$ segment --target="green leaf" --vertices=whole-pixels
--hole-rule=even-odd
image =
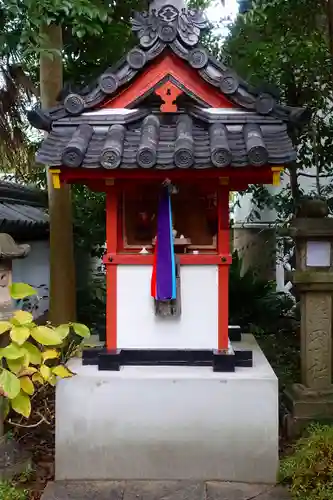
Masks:
[[[88,327],[86,325],[78,323],[73,323],[72,326],[76,334],[84,338],[89,338],[90,336],[90,331]]]
[[[15,360],[23,357],[25,353],[24,352],[21,347],[16,344],[12,343],[2,349],[0,349],[0,357],[4,357],[7,359]]]
[[[34,373],[32,376],[32,381],[41,385],[43,385],[44,384],[44,380],[41,374],[39,373]]]
[[[64,325],[59,325],[59,326],[55,328],[55,332],[64,340],[68,335],[70,331],[70,326],[67,324],[62,324]]]
[[[33,322],[33,315],[26,311],[18,310],[14,312],[13,318],[21,325],[25,325],[29,324]]]
[[[9,399],[14,399],[19,393],[21,388],[19,379],[12,373],[9,371],[5,369],[3,369],[0,375],[0,386],[2,390]]]
[[[23,357],[19,358],[14,360],[6,359],[6,362],[10,371],[16,374],[20,373],[24,368],[25,358]]]
[[[74,374],[66,367],[62,365],[58,365],[60,366],[57,366],[52,369],[52,373],[58,377],[63,378],[69,378],[73,376]]]
[[[11,297],[15,300],[20,300],[37,294],[36,290],[34,288],[27,284],[21,283],[11,283],[13,284],[9,287],[10,289],[10,293]]]
[[[37,372],[37,370],[36,368],[31,366],[25,367],[23,366],[21,370],[18,374],[19,377],[27,376],[31,377],[30,376]]]
[[[6,333],[7,332],[12,328],[12,324],[10,322],[6,321],[0,321],[0,334]]]
[[[29,395],[33,395],[35,390],[34,387],[34,386],[31,380],[28,376],[24,376],[19,379],[21,388],[23,392]]]
[[[81,30],[76,30],[76,33],[75,33],[78,38],[83,38],[85,35],[85,31]]]
[[[24,326],[14,326],[11,331],[10,334],[11,339],[19,345],[23,345],[29,337],[30,335],[30,330],[28,327]]]
[[[27,418],[30,416],[31,410],[31,404],[29,396],[28,396],[22,392],[20,392],[15,398],[11,400],[12,409],[18,413],[19,414]]]
[[[40,373],[45,381],[47,381],[50,377],[52,373],[50,368],[49,367],[45,365],[41,365],[40,369]]]
[[[44,362],[51,359],[55,359],[59,357],[60,353],[57,350],[53,349],[49,349],[51,350],[47,350],[43,352],[42,353],[42,357]]]
[[[22,347],[22,348],[28,356],[29,358],[30,363],[36,365],[40,364],[42,360],[42,355],[39,349],[34,345],[29,342],[25,342]]]
[[[44,326],[40,326],[33,328],[31,331],[31,336],[39,343],[46,346],[54,346],[59,345],[61,344],[63,340],[60,335],[55,331],[57,330]]]

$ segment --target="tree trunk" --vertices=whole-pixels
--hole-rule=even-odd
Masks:
[[[331,57],[331,62],[332,68],[331,66],[332,74],[333,77],[333,0],[328,0],[327,3],[327,8],[328,26],[329,42],[329,46]]]
[[[72,213],[71,192],[70,186],[65,185],[58,189],[54,189],[51,177],[48,173],[49,214],[50,222],[50,309],[49,320],[54,324],[66,323],[75,320],[76,312],[76,293]],[[40,93],[42,107],[47,109],[55,105],[57,97],[63,85],[62,40],[62,27],[55,25],[43,25],[41,29],[41,38],[43,42],[43,49],[40,58]],[[58,51],[51,53],[46,50]]]

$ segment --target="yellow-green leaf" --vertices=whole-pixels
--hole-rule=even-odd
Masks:
[[[48,381],[51,375],[51,370],[48,366],[44,365],[41,365],[40,369],[40,373],[45,381]]]
[[[50,346],[60,345],[61,344],[63,340],[58,333],[54,329],[44,326],[40,326],[33,328],[31,331],[31,336],[39,343],[43,345]]]
[[[0,349],[0,357],[6,357],[4,358],[9,359],[13,360],[21,358],[25,354],[22,348],[16,344],[12,342],[12,343],[2,349]]]
[[[25,394],[21,391],[15,398],[11,400],[11,404],[14,411],[27,418],[30,416],[31,410],[31,404],[29,396]]]
[[[10,287],[10,293],[11,297],[15,300],[20,300],[37,294],[36,290],[34,288],[27,284],[21,283],[13,283]]]
[[[38,383],[42,385],[44,384],[44,380],[40,373],[34,373],[32,376],[32,381],[36,383]]]
[[[48,382],[51,386],[55,386],[57,381],[56,376],[52,374],[48,380]]]
[[[30,331],[28,327],[24,326],[13,326],[12,331],[11,329],[10,335],[11,339],[19,345],[23,345],[29,337],[30,335]]]
[[[60,365],[53,368],[52,369],[52,373],[57,376],[61,378],[69,378],[73,376],[73,373],[66,367],[62,365]]]
[[[42,353],[43,360],[44,362],[50,359],[55,359],[59,357],[59,352],[54,349],[50,349],[43,352]]]
[[[36,365],[40,364],[42,361],[42,356],[40,350],[34,345],[29,342],[25,342],[22,347],[29,358],[30,363]]]
[[[13,399],[14,398],[19,394],[20,390],[20,382],[16,375],[5,369],[3,369],[0,375],[0,387],[4,393],[9,399]]]
[[[88,327],[86,325],[78,323],[73,323],[72,326],[76,334],[84,338],[89,338],[90,336],[90,331]]]
[[[18,374],[19,377],[30,376],[37,372],[37,369],[35,367],[29,366],[27,367],[23,367],[22,370],[19,371]]]
[[[6,333],[7,332],[12,328],[12,324],[10,322],[6,321],[0,321],[0,334]]]
[[[67,337],[70,331],[70,328],[68,324],[62,324],[55,328],[55,331],[62,339],[63,340]]]
[[[10,371],[16,374],[18,374],[24,367],[24,361],[25,361],[24,357],[19,358],[14,360],[7,359],[6,362]]]
[[[13,318],[21,325],[25,325],[29,324],[33,322],[33,318],[32,314],[26,311],[18,310],[14,312]]]
[[[34,392],[34,386],[31,380],[28,376],[24,376],[19,379],[20,381],[21,388],[23,392],[29,395],[32,395]]]

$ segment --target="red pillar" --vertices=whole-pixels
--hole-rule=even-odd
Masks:
[[[226,179],[220,179],[220,185],[218,191],[218,252],[221,257],[221,261],[218,266],[218,349],[223,350],[228,349],[228,337],[229,315],[229,276],[230,254],[230,242],[229,219],[229,186],[223,182],[228,180]]]
[[[107,350],[113,350],[117,349],[117,265],[110,261],[106,263],[106,282],[107,286],[106,293],[106,344]],[[117,251],[117,210],[118,206],[117,199],[117,193],[115,185],[111,185],[106,187],[106,233],[107,255],[116,255]]]

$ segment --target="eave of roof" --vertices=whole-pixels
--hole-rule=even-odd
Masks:
[[[39,189],[1,180],[0,185],[0,232],[6,232],[16,239],[22,240],[40,238],[46,237],[49,229],[49,217],[46,211],[47,205],[47,194]]]
[[[30,206],[43,207],[47,207],[47,192],[34,187],[18,184],[13,182],[3,181],[0,180],[0,202],[6,202],[20,204],[26,204]]]
[[[114,122],[112,112],[105,115],[101,111],[80,122],[79,116],[76,122],[66,118],[57,122],[37,153],[37,160],[53,167],[64,166],[70,168],[82,167],[87,168],[155,168],[160,169],[183,168],[204,168],[233,166],[238,167],[251,165],[259,167],[268,164],[276,165],[289,163],[295,159],[295,153],[284,122],[273,118],[240,112],[228,113],[227,109],[213,113],[194,107],[190,113],[166,114],[161,113],[149,114],[144,117],[129,120],[129,114],[125,113],[127,120],[121,123],[121,115],[118,109]]]

